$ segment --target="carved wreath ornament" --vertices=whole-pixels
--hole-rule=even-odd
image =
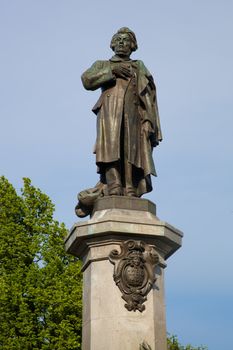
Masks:
[[[151,289],[156,279],[154,270],[156,265],[159,263],[159,256],[156,251],[154,246],[149,245],[141,241],[128,240],[120,244],[121,248],[120,253],[116,250],[112,250],[109,256],[110,261],[115,265],[113,277],[116,284],[122,293],[122,297],[126,302],[125,307],[130,311],[134,311],[138,310],[141,312],[146,309],[143,304],[147,299],[147,295]]]

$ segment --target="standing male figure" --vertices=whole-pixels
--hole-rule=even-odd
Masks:
[[[84,87],[88,90],[95,90],[101,87],[102,93],[99,99],[93,108],[93,112],[97,115],[97,135],[95,151],[96,155],[96,162],[101,182],[107,185],[107,195],[120,195],[140,197],[144,193],[150,192],[152,188],[150,175],[156,175],[152,154],[153,147],[157,146],[162,139],[156,96],[156,90],[153,78],[142,61],[130,59],[131,53],[137,49],[137,41],[134,32],[128,28],[125,27],[120,29],[112,38],[110,46],[115,54],[109,61],[97,61],[86,71],[82,74],[82,80]]]

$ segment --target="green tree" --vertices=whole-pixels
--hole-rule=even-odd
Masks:
[[[80,268],[80,262],[75,258],[65,253],[63,239],[67,233],[64,224],[60,224],[53,219],[54,206],[48,197],[39,190],[32,186],[29,179],[24,179],[24,186],[20,195],[17,194],[14,188],[5,178],[1,176],[0,181],[0,348],[4,350],[48,350],[81,349],[81,314],[82,284]]]
[[[168,348],[168,350],[207,350],[207,348],[203,346],[198,347],[194,347],[189,344],[190,345],[183,346],[179,343],[177,337],[173,335],[169,335],[167,338]]]

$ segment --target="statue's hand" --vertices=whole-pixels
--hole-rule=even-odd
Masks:
[[[150,121],[146,120],[148,121],[145,121],[142,125],[142,132],[144,132],[145,133],[147,138],[151,137],[150,136],[154,131]]]
[[[121,78],[126,79],[130,77],[131,77],[132,73],[131,74],[131,69],[130,65],[128,65],[124,63],[112,63],[112,72],[116,77],[120,77]]]

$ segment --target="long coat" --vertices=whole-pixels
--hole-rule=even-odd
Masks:
[[[95,151],[96,155],[96,163],[99,167],[101,174],[101,164],[113,162],[120,159],[121,126],[124,110],[124,100],[129,82],[123,79],[117,78],[113,75],[111,68],[111,61],[116,62],[120,60],[114,56],[110,61],[97,61],[86,71],[82,74],[82,80],[84,87],[88,90],[95,90],[101,87],[102,93],[92,110],[97,116],[97,135]],[[143,170],[144,178],[152,174],[156,176],[156,173],[152,156],[152,148],[156,146],[162,139],[159,116],[156,97],[156,88],[152,76],[147,69],[142,61],[138,60],[131,60],[130,62],[136,70],[137,84],[136,83],[137,94],[140,102],[137,107],[138,108],[137,119],[133,118],[129,119],[127,134],[129,142],[128,159],[135,167]],[[148,139],[142,130],[142,125],[145,121],[149,121],[152,125],[153,131]],[[140,191],[148,193],[148,189]]]

